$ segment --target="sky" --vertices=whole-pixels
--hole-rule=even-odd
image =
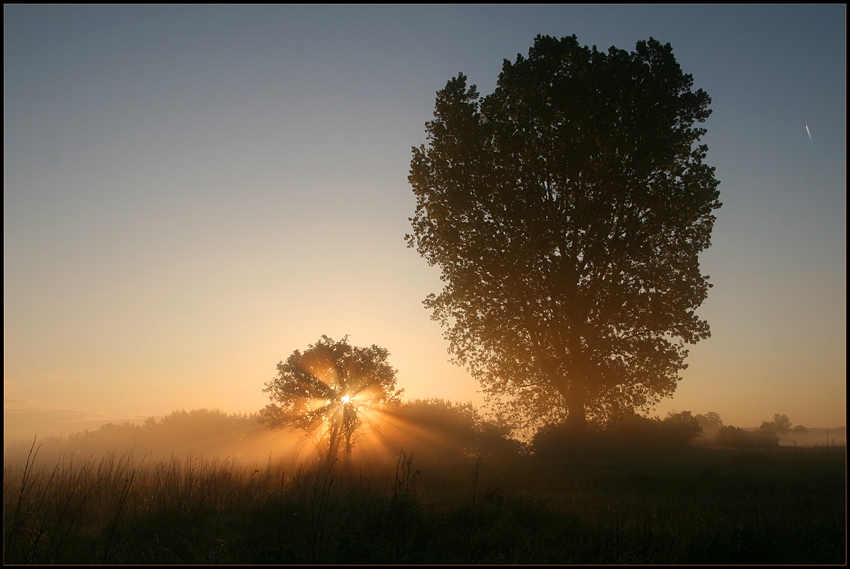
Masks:
[[[698,314],[711,325],[712,337],[692,347],[676,394],[651,412],[662,417],[671,411],[718,412],[725,423],[750,428],[780,413],[809,428],[846,425],[846,7],[842,5],[670,6],[605,5],[139,6],[4,5],[4,440],[68,434],[109,421],[135,421],[199,407],[249,414],[269,403],[263,385],[274,377],[277,363],[323,336],[387,348],[406,399],[434,397],[482,405],[478,383],[450,361],[447,342],[421,301],[442,288],[438,272],[404,244],[416,203],[407,179],[413,147],[425,143],[425,122],[432,119],[436,92],[461,71],[486,95],[494,90],[503,60],[526,54],[536,35],[576,36],[581,44],[632,50],[640,39],[670,42],[678,62],[713,99],[704,140],[722,192],[711,246],[700,258],[713,286]]]

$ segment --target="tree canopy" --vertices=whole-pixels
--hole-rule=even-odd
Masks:
[[[427,143],[413,149],[409,178],[417,203],[407,244],[443,273],[444,289],[423,302],[443,328],[456,364],[464,365],[477,380],[491,403],[501,404],[515,424],[563,421],[583,430],[588,415],[601,418],[624,409],[646,408],[674,392],[688,352],[683,346],[710,337],[709,325],[695,314],[711,286],[699,266],[698,254],[709,247],[719,195],[713,168],[704,163],[708,147],[697,143],[706,131],[695,126],[708,118],[710,99],[679,66],[670,47],[651,38],[637,43],[634,53],[611,47],[606,53],[579,45],[575,37],[537,36],[527,58],[518,54],[515,63],[505,59],[495,92],[482,98],[461,72],[437,93],[434,120],[426,123]]]
[[[773,419],[771,422],[763,421],[759,429],[776,431],[778,433],[786,433],[792,430],[792,423],[787,415],[776,413]]]
[[[316,343],[311,345],[303,352],[295,350],[286,361],[277,365],[278,373],[263,391],[269,393],[270,403],[262,410],[260,420],[270,428],[294,427],[319,436],[326,450],[326,457],[329,462],[336,458],[340,446],[344,444],[346,457],[351,455],[354,433],[361,424],[360,412],[399,402],[402,390],[395,390],[397,372],[387,361],[388,351],[375,345],[365,348],[350,346],[347,336],[336,342],[324,335]]]
[[[712,411],[705,414],[699,414],[695,416],[695,418],[702,431],[703,436],[707,438],[713,438],[717,431],[724,426],[722,419],[718,413]]]

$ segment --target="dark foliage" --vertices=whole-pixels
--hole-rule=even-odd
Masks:
[[[715,439],[718,430],[723,426],[723,421],[717,412],[709,412],[705,414],[699,414],[695,416],[697,422],[702,430],[701,437],[707,439]]]
[[[787,415],[776,413],[772,421],[763,421],[760,427],[761,430],[766,430],[775,432],[778,434],[784,434],[790,432],[792,428],[792,424]]]
[[[723,450],[697,450],[664,463],[634,457],[611,466],[608,456],[582,464],[542,461],[537,457],[517,456],[509,468],[494,468],[486,458],[438,471],[419,471],[414,456],[402,452],[391,469],[364,467],[348,475],[342,466],[311,468],[285,462],[242,465],[224,460],[166,460],[141,466],[129,459],[108,455],[86,462],[7,466],[4,470],[4,562],[8,564],[509,564],[845,564],[846,558],[844,448],[769,450],[763,462],[731,460],[747,454]]]
[[[545,426],[537,431],[531,442],[531,448],[535,455],[542,458],[552,460],[562,459],[583,460],[587,457],[597,458],[603,456],[619,457],[652,454],[667,454],[686,449],[689,442],[699,436],[701,428],[689,411],[673,413],[663,420],[647,418],[631,413],[623,414],[603,426],[596,423],[582,433],[566,423]]]
[[[484,419],[470,403],[460,404],[437,398],[415,400],[396,406],[386,408],[383,413],[392,419],[391,423],[395,431],[395,444],[415,451],[419,460],[453,462],[469,457],[505,458],[519,454],[524,449],[520,443],[510,437],[510,427],[502,423]],[[381,424],[374,428],[382,432]]]
[[[775,431],[771,429],[762,429],[751,431],[729,425],[719,429],[716,439],[716,443],[720,446],[741,449],[745,449],[774,448],[779,446],[779,439]]]
[[[437,93],[435,118],[426,125],[428,144],[413,149],[409,180],[418,201],[407,244],[443,273],[444,289],[424,302],[443,327],[456,363],[467,367],[490,399],[499,404],[515,427],[568,420],[581,430],[588,418],[604,419],[625,409],[645,409],[674,391],[688,351],[683,346],[709,337],[709,325],[694,313],[707,296],[709,284],[699,267],[698,254],[709,247],[719,195],[713,169],[704,163],[708,147],[698,144],[706,130],[695,126],[708,118],[710,98],[680,68],[669,45],[653,40],[638,42],[633,53],[613,48],[603,52],[579,45],[575,37],[538,36],[527,57],[505,62],[495,92],[483,98],[461,73]]]
[[[336,458],[339,447],[344,446],[346,458],[351,456],[354,436],[361,423],[361,412],[399,403],[402,390],[395,391],[396,372],[387,361],[388,351],[375,345],[365,348],[351,346],[346,337],[337,342],[324,335],[303,352],[295,350],[286,361],[278,363],[278,375],[267,384],[263,391],[269,393],[270,403],[261,411],[261,421],[270,428],[298,428],[309,434],[318,433],[322,438],[322,444],[326,450],[326,460],[329,464]]]

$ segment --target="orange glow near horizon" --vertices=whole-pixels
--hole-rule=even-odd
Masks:
[[[418,202],[409,180],[413,147],[428,143],[425,124],[434,118],[436,91],[460,70],[485,98],[496,87],[502,61],[529,49],[537,32],[575,33],[581,44],[631,49],[650,29],[667,38],[688,74],[713,100],[706,122],[707,165],[716,170],[722,203],[699,269],[713,286],[695,315],[709,323],[712,336],[692,346],[675,393],[648,413],[663,417],[669,412],[718,413],[725,424],[752,429],[782,412],[796,425],[832,429],[846,424],[846,6],[745,6],[676,8],[637,6],[494,6],[462,11],[452,6],[352,9],[331,7],[217,8],[202,16],[165,6],[145,8],[146,17],[133,16],[138,7],[17,5],[6,6],[4,234],[4,441],[8,444],[95,430],[106,424],[158,419],[178,410],[215,409],[228,413],[260,413],[270,401],[262,389],[288,355],[325,335],[387,350],[405,401],[439,398],[488,410],[482,386],[465,368],[452,364],[451,343],[422,301],[449,284],[405,240]],[[378,413],[376,431],[411,428]],[[341,380],[319,360],[312,367],[333,387]],[[507,9],[516,25],[492,26],[481,22],[503,21]],[[366,394],[338,388],[359,406]],[[608,26],[609,11],[630,14]],[[446,33],[446,21],[466,32]],[[318,412],[330,402],[310,402]]]
[[[367,412],[363,420],[363,424],[358,432],[353,454],[353,458],[392,461],[398,458],[399,453],[403,450],[410,454],[428,455],[430,453],[445,450],[455,453],[464,452],[449,435],[404,419],[380,409],[374,409]]]

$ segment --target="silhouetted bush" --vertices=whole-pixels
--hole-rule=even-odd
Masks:
[[[521,442],[511,437],[511,427],[505,423],[497,421],[492,421],[481,419],[477,424],[477,454],[484,457],[505,458],[524,453],[526,449]]]
[[[613,423],[608,429],[614,440],[626,449],[641,451],[669,450],[686,447],[688,442],[700,435],[701,428],[689,410],[679,413],[671,413],[663,420],[647,418],[634,414],[630,414]]]
[[[779,438],[775,432],[763,432],[755,431],[750,433],[751,436],[755,443],[755,446],[761,448],[775,448],[779,446]]]
[[[702,428],[696,418],[692,415],[690,411],[685,411],[678,413],[670,413],[661,423],[662,436],[668,444],[682,446],[699,437],[702,432]]]
[[[538,429],[531,441],[531,448],[535,456],[548,460],[556,460],[598,453],[604,445],[606,440],[598,425],[594,423],[588,423],[584,432],[578,432],[563,423],[558,424],[547,424]]]
[[[776,432],[770,429],[761,429],[754,431],[747,431],[743,429],[729,425],[721,428],[718,432],[716,439],[717,445],[732,448],[741,449],[774,448],[779,446],[779,440]]]
[[[615,453],[620,456],[651,452],[668,452],[672,450],[685,448],[690,441],[699,436],[701,429],[697,421],[688,410],[681,413],[672,413],[663,420],[644,417],[631,412],[623,413],[615,417],[606,425],[590,424],[584,432],[578,432],[569,428],[565,424],[547,425],[538,430],[532,440],[531,445],[535,455],[548,459],[570,456],[590,456],[602,453]]]
[[[417,399],[382,411],[390,420],[388,424],[379,424],[373,427],[385,440],[412,451],[421,459],[454,460],[472,456],[503,456],[520,453],[522,445],[510,437],[510,427],[502,423],[486,420],[481,417],[471,403],[454,403],[443,399],[433,398],[429,399]]]
[[[695,418],[702,430],[700,438],[707,439],[713,439],[716,437],[718,430],[724,426],[723,422],[718,413],[714,412],[707,412],[709,413],[696,415]]]

